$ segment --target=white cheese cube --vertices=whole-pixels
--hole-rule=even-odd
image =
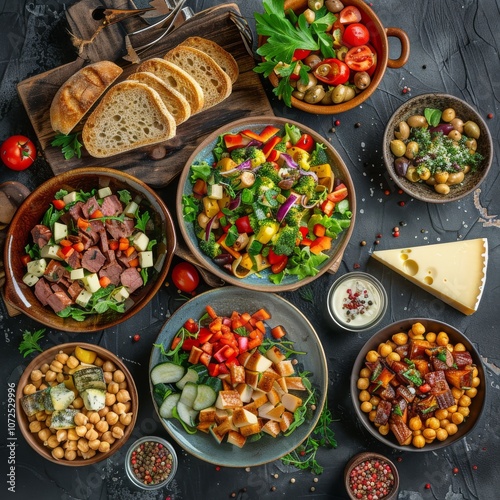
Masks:
[[[101,287],[97,273],[93,273],[84,277],[82,280],[86,290],[91,293],[94,293],[101,288]]]
[[[153,259],[153,252],[151,251],[138,252],[139,264],[141,268],[153,267],[154,264]]]
[[[125,286],[119,286],[121,287],[117,287],[112,293],[111,296],[115,301],[119,303],[125,301],[129,296],[130,295],[128,291]]]
[[[77,194],[76,190],[65,195],[63,198],[64,203],[67,205],[76,201],[77,199]]]
[[[43,259],[39,259],[28,262],[27,267],[27,271],[35,276],[39,277],[43,276],[44,273],[47,265],[47,261],[46,260],[42,258]]]
[[[70,276],[71,280],[82,280],[85,276],[85,272],[83,268],[77,268],[79,269],[74,269],[70,271]]]
[[[139,252],[146,251],[149,242],[149,238],[145,233],[141,232],[138,232],[133,236],[132,243],[135,249]]]
[[[223,198],[224,194],[223,190],[222,185],[218,184],[214,184],[210,186],[209,185],[210,192],[211,193],[207,196],[212,199],[220,200]]]
[[[56,243],[58,243],[62,240],[68,237],[68,228],[66,224],[58,223],[60,222],[55,222],[54,225],[53,232],[53,236]]]
[[[86,290],[81,290],[75,301],[77,304],[83,307],[86,307],[92,296],[92,295],[93,294]]]
[[[99,389],[94,388],[90,388],[83,391],[81,395],[84,403],[85,408],[90,411],[98,411],[106,407],[106,391]]]
[[[112,193],[111,188],[109,187],[105,187],[98,190],[98,198],[101,199],[111,195]]]
[[[57,254],[61,247],[58,245],[45,245],[45,246],[41,248],[40,254],[42,258],[51,259],[62,261],[63,259]]]
[[[132,201],[125,207],[124,212],[127,217],[135,218],[137,214],[139,208],[138,204],[134,201]]]
[[[35,285],[38,281],[39,279],[40,278],[30,273],[26,273],[23,277],[23,282],[27,285],[31,287]]]

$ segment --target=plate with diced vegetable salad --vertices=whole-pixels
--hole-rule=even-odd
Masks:
[[[193,153],[182,172],[177,193],[178,219],[181,232],[189,248],[206,267],[228,283],[248,289],[278,292],[295,289],[312,281],[327,271],[336,271],[354,228],[356,205],[354,185],[346,165],[333,147],[315,131],[297,122],[272,116],[243,119],[224,126],[213,132]]]
[[[149,367],[151,392],[156,410],[165,429],[180,446],[198,458],[217,465],[231,467],[255,466],[276,460],[291,452],[307,438],[317,423],[326,399],[328,377],[326,359],[321,343],[314,329],[305,316],[293,305],[278,295],[227,286],[197,295],[179,308],[165,324],[154,344]]]

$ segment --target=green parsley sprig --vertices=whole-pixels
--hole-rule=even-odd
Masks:
[[[77,158],[81,158],[81,153],[82,143],[78,140],[79,133],[69,134],[57,134],[51,143],[52,146],[57,147],[61,147],[62,152],[66,160],[69,160],[76,156]]]
[[[43,337],[46,330],[45,328],[34,331],[33,333],[27,330],[24,331],[22,340],[20,343],[18,348],[20,352],[25,358],[34,352],[43,352],[43,350],[39,344],[39,342]]]

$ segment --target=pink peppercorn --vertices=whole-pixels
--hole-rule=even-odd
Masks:
[[[361,462],[351,470],[349,480],[349,486],[351,491],[355,497],[361,500],[381,500],[390,493],[395,483],[393,471],[389,465],[383,461],[375,459],[368,459]]]

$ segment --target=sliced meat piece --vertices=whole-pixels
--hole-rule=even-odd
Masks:
[[[69,208],[68,212],[71,216],[75,222],[80,218],[86,218],[84,215],[82,208],[84,204],[82,203],[84,202],[79,201]]]
[[[87,231],[84,232],[80,230],[79,233],[80,238],[84,245],[84,248],[85,250],[91,247],[94,243],[93,238],[89,235]]]
[[[94,231],[98,233],[106,229],[103,222],[104,221],[92,219],[94,220],[90,220],[90,225],[93,231]]]
[[[129,262],[134,259],[138,256],[137,252],[135,250],[128,256],[124,254],[126,253],[121,252],[120,256],[117,257],[117,260],[127,268],[131,267],[130,266]]]
[[[110,249],[109,248],[107,252],[106,252],[108,259],[109,262],[112,263],[116,262],[116,255],[114,250]]]
[[[66,293],[59,291],[51,294],[48,298],[47,302],[49,306],[53,309],[55,313],[60,312],[68,306],[72,304],[70,297]]]
[[[374,423],[381,425],[385,425],[388,421],[391,414],[392,408],[392,404],[389,402],[381,399],[377,407],[376,415]]]
[[[102,229],[98,231],[100,238],[99,244],[100,244],[101,251],[105,254],[108,252],[109,248],[107,233],[103,225]]]
[[[123,208],[122,204],[119,199],[116,195],[111,195],[104,198],[102,202],[101,208],[101,212],[102,212],[104,216],[113,216],[119,214],[123,212]]]
[[[48,304],[48,297],[53,293],[48,282],[47,282],[43,277],[36,282],[34,289],[34,293],[37,298],[44,307]]]
[[[75,251],[71,253],[71,254],[66,260],[67,264],[73,269],[77,269],[81,267],[81,254]]]
[[[135,221],[131,219],[126,219],[122,222],[117,220],[106,220],[106,228],[113,238],[117,240],[121,237],[128,238],[133,232],[135,224]]]
[[[122,272],[120,279],[122,285],[128,288],[129,293],[132,293],[143,285],[143,281],[141,275],[135,267],[130,267]]]
[[[68,293],[72,300],[73,301],[75,301],[81,291],[82,291],[83,287],[77,282],[79,281],[74,281],[68,288]]]
[[[100,209],[100,207],[94,195],[93,197],[89,198],[82,206],[82,210],[84,217],[84,218],[88,219],[97,209]]]
[[[31,231],[34,243],[38,245],[41,249],[48,243],[52,236],[52,232],[51,232],[50,228],[42,224],[37,224]]]
[[[100,269],[99,274],[99,278],[105,276],[109,278],[111,283],[116,286],[120,284],[120,277],[124,270],[116,261],[115,261]]]
[[[102,267],[106,261],[105,257],[97,246],[93,246],[84,252],[81,261],[81,266],[87,270],[92,273],[97,273]]]
[[[53,259],[47,264],[44,275],[47,280],[51,282],[58,282],[63,277],[68,277],[69,274],[63,265],[59,262]]]

